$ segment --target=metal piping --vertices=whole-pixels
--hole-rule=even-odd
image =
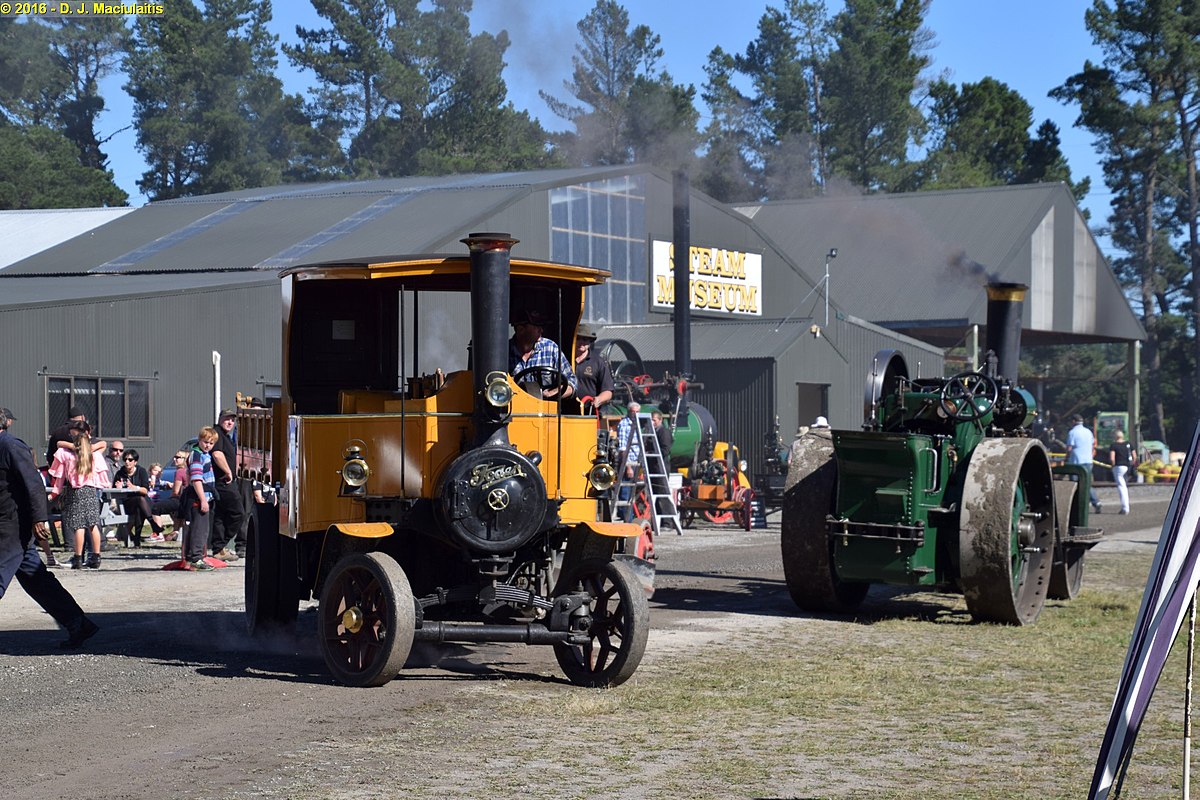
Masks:
[[[510,250],[518,241],[506,233],[473,233],[461,241],[470,249],[471,320],[473,367],[474,413],[476,425],[475,446],[486,444],[509,445],[506,425],[502,416],[485,401],[486,378],[490,373],[508,373],[508,343],[507,330],[510,311]]]
[[[1011,384],[1016,384],[1018,380],[1023,304],[1028,287],[1024,284],[991,282],[986,287],[988,303],[987,310],[986,348],[995,354],[997,361],[997,377],[1004,379]]]

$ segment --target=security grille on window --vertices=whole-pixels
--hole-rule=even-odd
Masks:
[[[47,377],[47,422],[51,430],[66,420],[71,407],[78,407],[92,424],[94,435],[107,438],[150,439],[150,381],[142,379],[98,377]]]

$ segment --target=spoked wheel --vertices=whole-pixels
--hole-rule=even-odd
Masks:
[[[325,582],[320,598],[318,635],[323,656],[329,669],[340,682],[352,686],[380,686],[392,680],[404,665],[412,645],[415,627],[414,601],[409,582],[402,569],[391,557],[381,553],[355,553],[344,557],[336,564]]]
[[[985,439],[973,451],[964,484],[959,535],[960,580],[969,611],[976,620],[1022,625],[1036,621],[1046,599],[1054,553],[1054,493],[1048,458],[1041,443],[1033,440]]]
[[[1077,518],[1078,505],[1079,501],[1078,484],[1072,481],[1060,480],[1053,483],[1054,489],[1058,536],[1055,543],[1054,558],[1047,595],[1050,599],[1069,600],[1078,595],[1082,585],[1085,558],[1088,548],[1067,546],[1061,541],[1070,530],[1072,521]]]
[[[690,499],[690,487],[684,486],[676,491],[675,498],[675,502],[681,523],[684,528],[691,528],[695,522],[696,514],[694,509],[684,507],[683,503]]]
[[[753,516],[753,490],[748,487],[738,487],[734,492],[734,500],[742,504],[736,511],[735,514],[737,522],[745,531],[749,532],[752,528]]]
[[[733,518],[733,512],[716,510],[715,511],[703,510],[703,515],[706,520],[714,524],[724,524],[730,522]]]
[[[651,509],[651,505],[647,497],[644,487],[639,487],[632,500],[633,515],[634,519],[646,521],[650,520],[652,514]]]
[[[826,534],[826,516],[834,511],[837,471],[832,440],[823,435],[809,434],[796,441],[792,451],[782,508],[781,535],[782,558],[788,590],[795,603],[805,611],[846,613],[855,610],[865,597],[870,584],[841,581],[837,576],[833,560],[833,542]]]
[[[592,618],[587,632],[591,640],[585,645],[554,644],[555,655],[566,677],[574,684],[591,687],[609,687],[624,683],[636,670],[644,654],[649,628],[649,608],[642,587],[628,566],[618,561],[589,560],[581,563],[561,585],[571,591],[582,590],[591,595],[590,609]]]
[[[247,523],[244,583],[247,631],[252,637],[290,630],[294,624],[298,613],[298,598],[296,588],[295,540],[278,535],[274,507],[262,507],[260,520],[258,507],[253,507]]]

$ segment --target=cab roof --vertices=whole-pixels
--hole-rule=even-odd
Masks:
[[[414,279],[429,278],[439,282],[461,276],[464,281],[463,290],[467,288],[465,281],[470,275],[470,257],[462,255],[425,255],[421,256],[383,256],[358,258],[296,266],[280,272],[280,277],[295,275],[299,280]],[[604,283],[611,275],[610,271],[597,268],[531,259],[510,258],[510,270],[513,277],[528,278],[582,285],[596,285]]]

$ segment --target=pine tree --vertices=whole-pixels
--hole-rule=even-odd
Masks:
[[[870,192],[903,187],[912,169],[907,160],[908,147],[920,137],[924,121],[913,99],[922,72],[930,61],[924,54],[931,36],[922,26],[930,0],[846,0],[844,10],[833,19],[833,34],[836,45],[820,73],[823,86],[822,132],[831,172]]]

